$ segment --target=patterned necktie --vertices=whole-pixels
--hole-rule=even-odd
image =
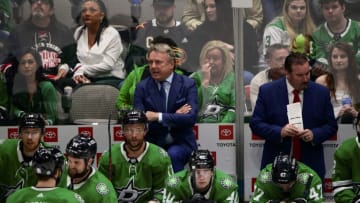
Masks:
[[[297,137],[293,137],[293,155],[296,160],[300,160],[301,156],[300,139]],[[299,90],[294,89],[293,92],[294,96],[293,103],[300,102],[299,91]]]

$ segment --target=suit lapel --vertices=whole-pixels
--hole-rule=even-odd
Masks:
[[[286,81],[286,77],[284,77],[278,81],[278,91],[279,105],[284,106],[282,105],[287,106],[285,105],[289,104],[288,91]],[[284,99],[279,99],[282,98]]]
[[[175,105],[177,96],[180,95],[180,89],[182,88],[182,84],[180,76],[175,73],[174,72],[173,80],[169,91],[168,102],[168,107],[167,111],[170,112],[174,112],[178,109],[171,109],[177,106]]]

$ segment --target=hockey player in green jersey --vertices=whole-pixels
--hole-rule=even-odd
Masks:
[[[69,189],[73,190],[84,198],[85,202],[108,203],[117,203],[117,198],[116,193],[113,187],[111,182],[100,172],[95,169],[92,165],[95,159],[96,154],[97,150],[97,143],[93,138],[80,134],[72,138],[68,143],[66,148],[66,152],[68,160],[68,176],[66,185]]]
[[[32,166],[36,175],[38,180],[35,186],[27,187],[17,191],[8,197],[6,203],[48,203],[84,203],[84,201],[80,195],[64,188],[55,187],[58,182],[62,172],[64,165],[64,157],[60,150],[56,148],[41,148],[35,152],[33,159]]]
[[[309,203],[323,203],[322,184],[320,177],[309,167],[302,163],[297,161],[293,158],[291,158],[287,155],[280,154],[275,158],[274,162],[269,164],[263,169],[261,171],[256,181],[254,191],[251,198],[250,203],[277,203],[282,202]]]
[[[167,179],[162,203],[175,203],[184,201],[185,202],[206,202],[229,203],[238,203],[239,201],[237,184],[233,181],[232,177],[219,170],[214,168],[214,162],[213,158],[208,150],[199,150],[192,153],[189,165],[191,170],[185,169],[175,174]]]
[[[29,113],[31,114],[24,114],[21,118],[19,124],[19,139],[8,139],[2,142],[0,140],[0,169],[1,173],[0,178],[0,203],[3,203],[10,194],[21,188],[35,185],[37,180],[32,168],[30,167],[32,158],[37,149],[45,144],[42,140],[45,133],[45,120],[41,114]]]
[[[124,113],[122,120],[122,128],[125,141],[119,144],[112,145],[111,149],[103,154],[99,161],[99,170],[105,174],[112,182],[118,196],[118,202],[127,203],[143,203],[152,200],[156,202],[161,202],[165,180],[168,176],[173,174],[170,158],[164,149],[145,141],[144,138],[148,129],[148,122],[144,112],[136,110],[131,110]]]
[[[357,117],[354,123],[357,135],[344,141],[336,150],[334,154],[334,163],[332,175],[332,186],[334,198],[336,203],[360,203],[360,169],[359,171],[360,163],[360,113]]]

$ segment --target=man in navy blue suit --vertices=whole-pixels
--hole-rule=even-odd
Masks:
[[[327,88],[310,81],[310,68],[308,60],[305,55],[298,53],[291,53],[285,60],[286,77],[280,79],[263,85],[260,88],[259,94],[250,124],[251,129],[253,133],[265,139],[265,141],[261,163],[261,169],[265,167],[267,163],[272,163],[277,155],[281,152],[288,154],[295,154],[295,145],[299,146],[300,153],[297,159],[310,167],[317,172],[320,177],[324,180],[325,172],[325,164],[322,143],[331,137],[336,134],[338,128],[337,123],[334,117],[333,108],[331,103],[329,90]],[[299,91],[299,98],[302,108],[303,129],[297,128],[295,125],[289,124],[287,113],[287,105],[293,103],[295,95],[294,90]],[[298,144],[295,143],[296,139]]]
[[[185,76],[180,75],[174,72],[178,59],[176,44],[171,39],[160,36],[154,39],[154,44],[148,49],[147,58],[149,65],[150,76],[146,78],[137,84],[134,97],[134,109],[144,110],[149,121],[149,130],[146,136],[146,140],[159,146],[164,148],[168,153],[171,159],[173,168],[175,172],[182,170],[189,159],[192,151],[197,148],[193,129],[198,111],[197,90],[195,82],[191,79]]]

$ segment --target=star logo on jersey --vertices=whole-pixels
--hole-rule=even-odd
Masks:
[[[104,195],[108,194],[109,193],[109,189],[106,184],[102,183],[98,183],[96,186],[96,190],[99,194]]]
[[[0,184],[0,190],[3,191],[0,195],[0,200],[4,200],[10,195],[16,191],[23,188],[24,182],[24,180],[23,179],[19,181],[16,185],[12,186],[11,186]]]
[[[118,194],[118,198],[119,202],[135,203],[140,197],[148,191],[148,189],[140,189],[135,187],[134,184],[134,178],[132,177],[129,181],[127,185],[121,188],[115,188],[115,189]]]
[[[226,177],[220,180],[220,184],[221,184],[223,188],[228,189],[229,189],[233,186],[233,182],[231,178]]]
[[[167,184],[169,187],[175,187],[179,182],[179,178],[176,176],[171,176],[168,181]]]
[[[259,181],[262,182],[268,182],[272,181],[272,177],[271,173],[267,172],[263,172],[265,173],[260,173]]]
[[[306,184],[309,178],[310,178],[310,174],[308,173],[300,173],[299,175],[298,173],[297,180],[297,181],[303,184]]]

